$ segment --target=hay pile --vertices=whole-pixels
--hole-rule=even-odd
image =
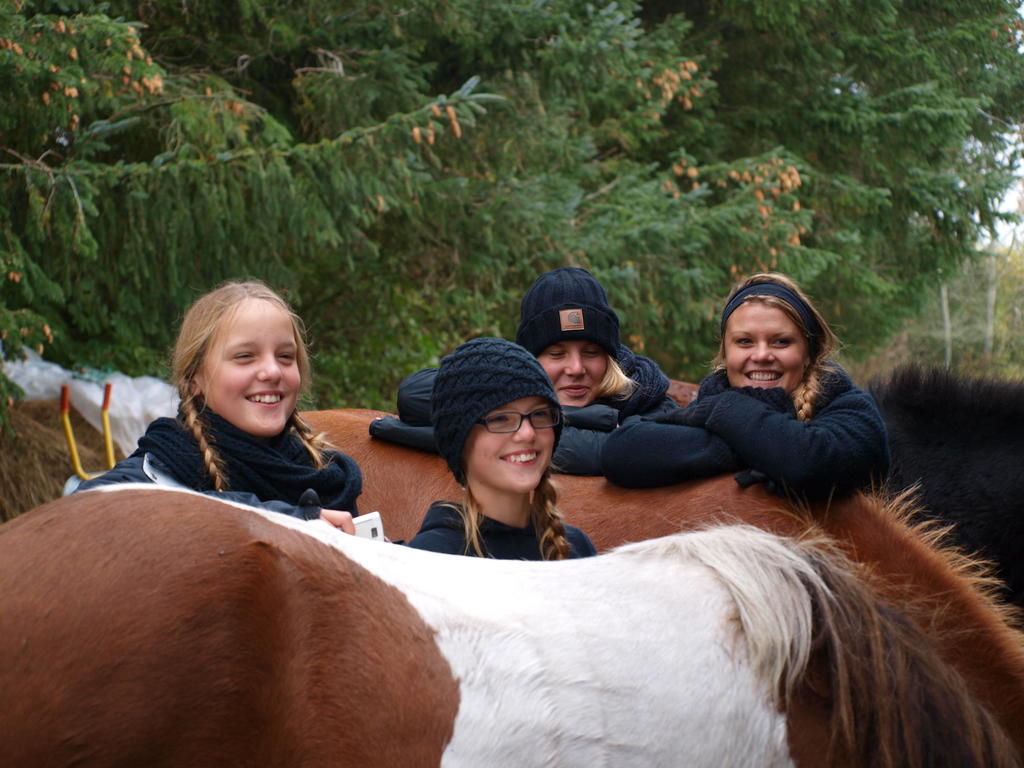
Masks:
[[[10,413],[12,423],[17,435],[13,438],[0,430],[0,520],[5,521],[48,501],[60,496],[65,482],[74,472],[61,421],[59,400],[16,402]],[[70,415],[81,463],[86,472],[95,472],[106,469],[106,463],[102,436],[81,417],[76,410],[71,409]],[[121,458],[115,446],[116,458]]]

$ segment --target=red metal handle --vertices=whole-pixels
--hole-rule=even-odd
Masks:
[[[69,410],[69,388],[66,384],[61,386],[61,410],[62,414],[67,414]]]
[[[102,410],[105,411],[109,410],[110,397],[112,388],[112,384],[108,381],[105,385],[103,405],[102,406]]]

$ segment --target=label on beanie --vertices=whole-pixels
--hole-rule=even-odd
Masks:
[[[573,331],[584,330],[585,326],[584,321],[584,317],[582,308],[577,308],[573,309],[559,310],[560,322],[561,331]]]

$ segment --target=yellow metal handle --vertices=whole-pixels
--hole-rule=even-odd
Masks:
[[[105,385],[104,398],[101,413],[104,443],[108,469],[113,468],[115,464],[115,460],[109,418],[109,407],[112,384],[108,381]]]
[[[68,446],[74,470],[77,476],[83,480],[87,480],[97,475],[87,473],[83,470],[80,460],[69,415],[69,389],[67,385],[63,385],[61,391],[61,417]]]

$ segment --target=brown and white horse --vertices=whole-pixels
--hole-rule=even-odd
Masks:
[[[0,718],[4,766],[222,765],[243,766],[712,766],[1019,766],[1017,749],[924,632],[872,592],[870,578],[824,537],[784,538],[750,526],[725,526],[634,544],[595,559],[528,564],[441,555],[346,536],[320,521],[307,523],[178,490],[133,485],[110,487],[61,499],[0,527]]]
[[[778,534],[799,536],[815,525],[834,538],[850,557],[870,568],[879,577],[877,586],[891,601],[912,614],[920,627],[935,640],[942,656],[966,678],[974,695],[986,703],[1018,746],[1024,752],[1024,642],[1015,627],[1020,626],[1020,615],[994,598],[996,587],[970,560],[940,546],[942,532],[909,524],[913,507],[905,497],[889,501],[880,496],[858,494],[809,507],[791,504],[768,493],[758,485],[742,490],[730,475],[658,489],[621,489],[600,478],[558,475],[559,506],[568,520],[588,533],[599,550],[723,522],[744,522]],[[384,413],[365,410],[337,410],[305,413],[310,422],[359,463],[364,475],[364,491],[359,501],[361,511],[380,510],[386,533],[393,539],[407,539],[415,533],[431,500],[459,498],[460,491],[442,460],[437,456],[369,438],[368,422]]]

